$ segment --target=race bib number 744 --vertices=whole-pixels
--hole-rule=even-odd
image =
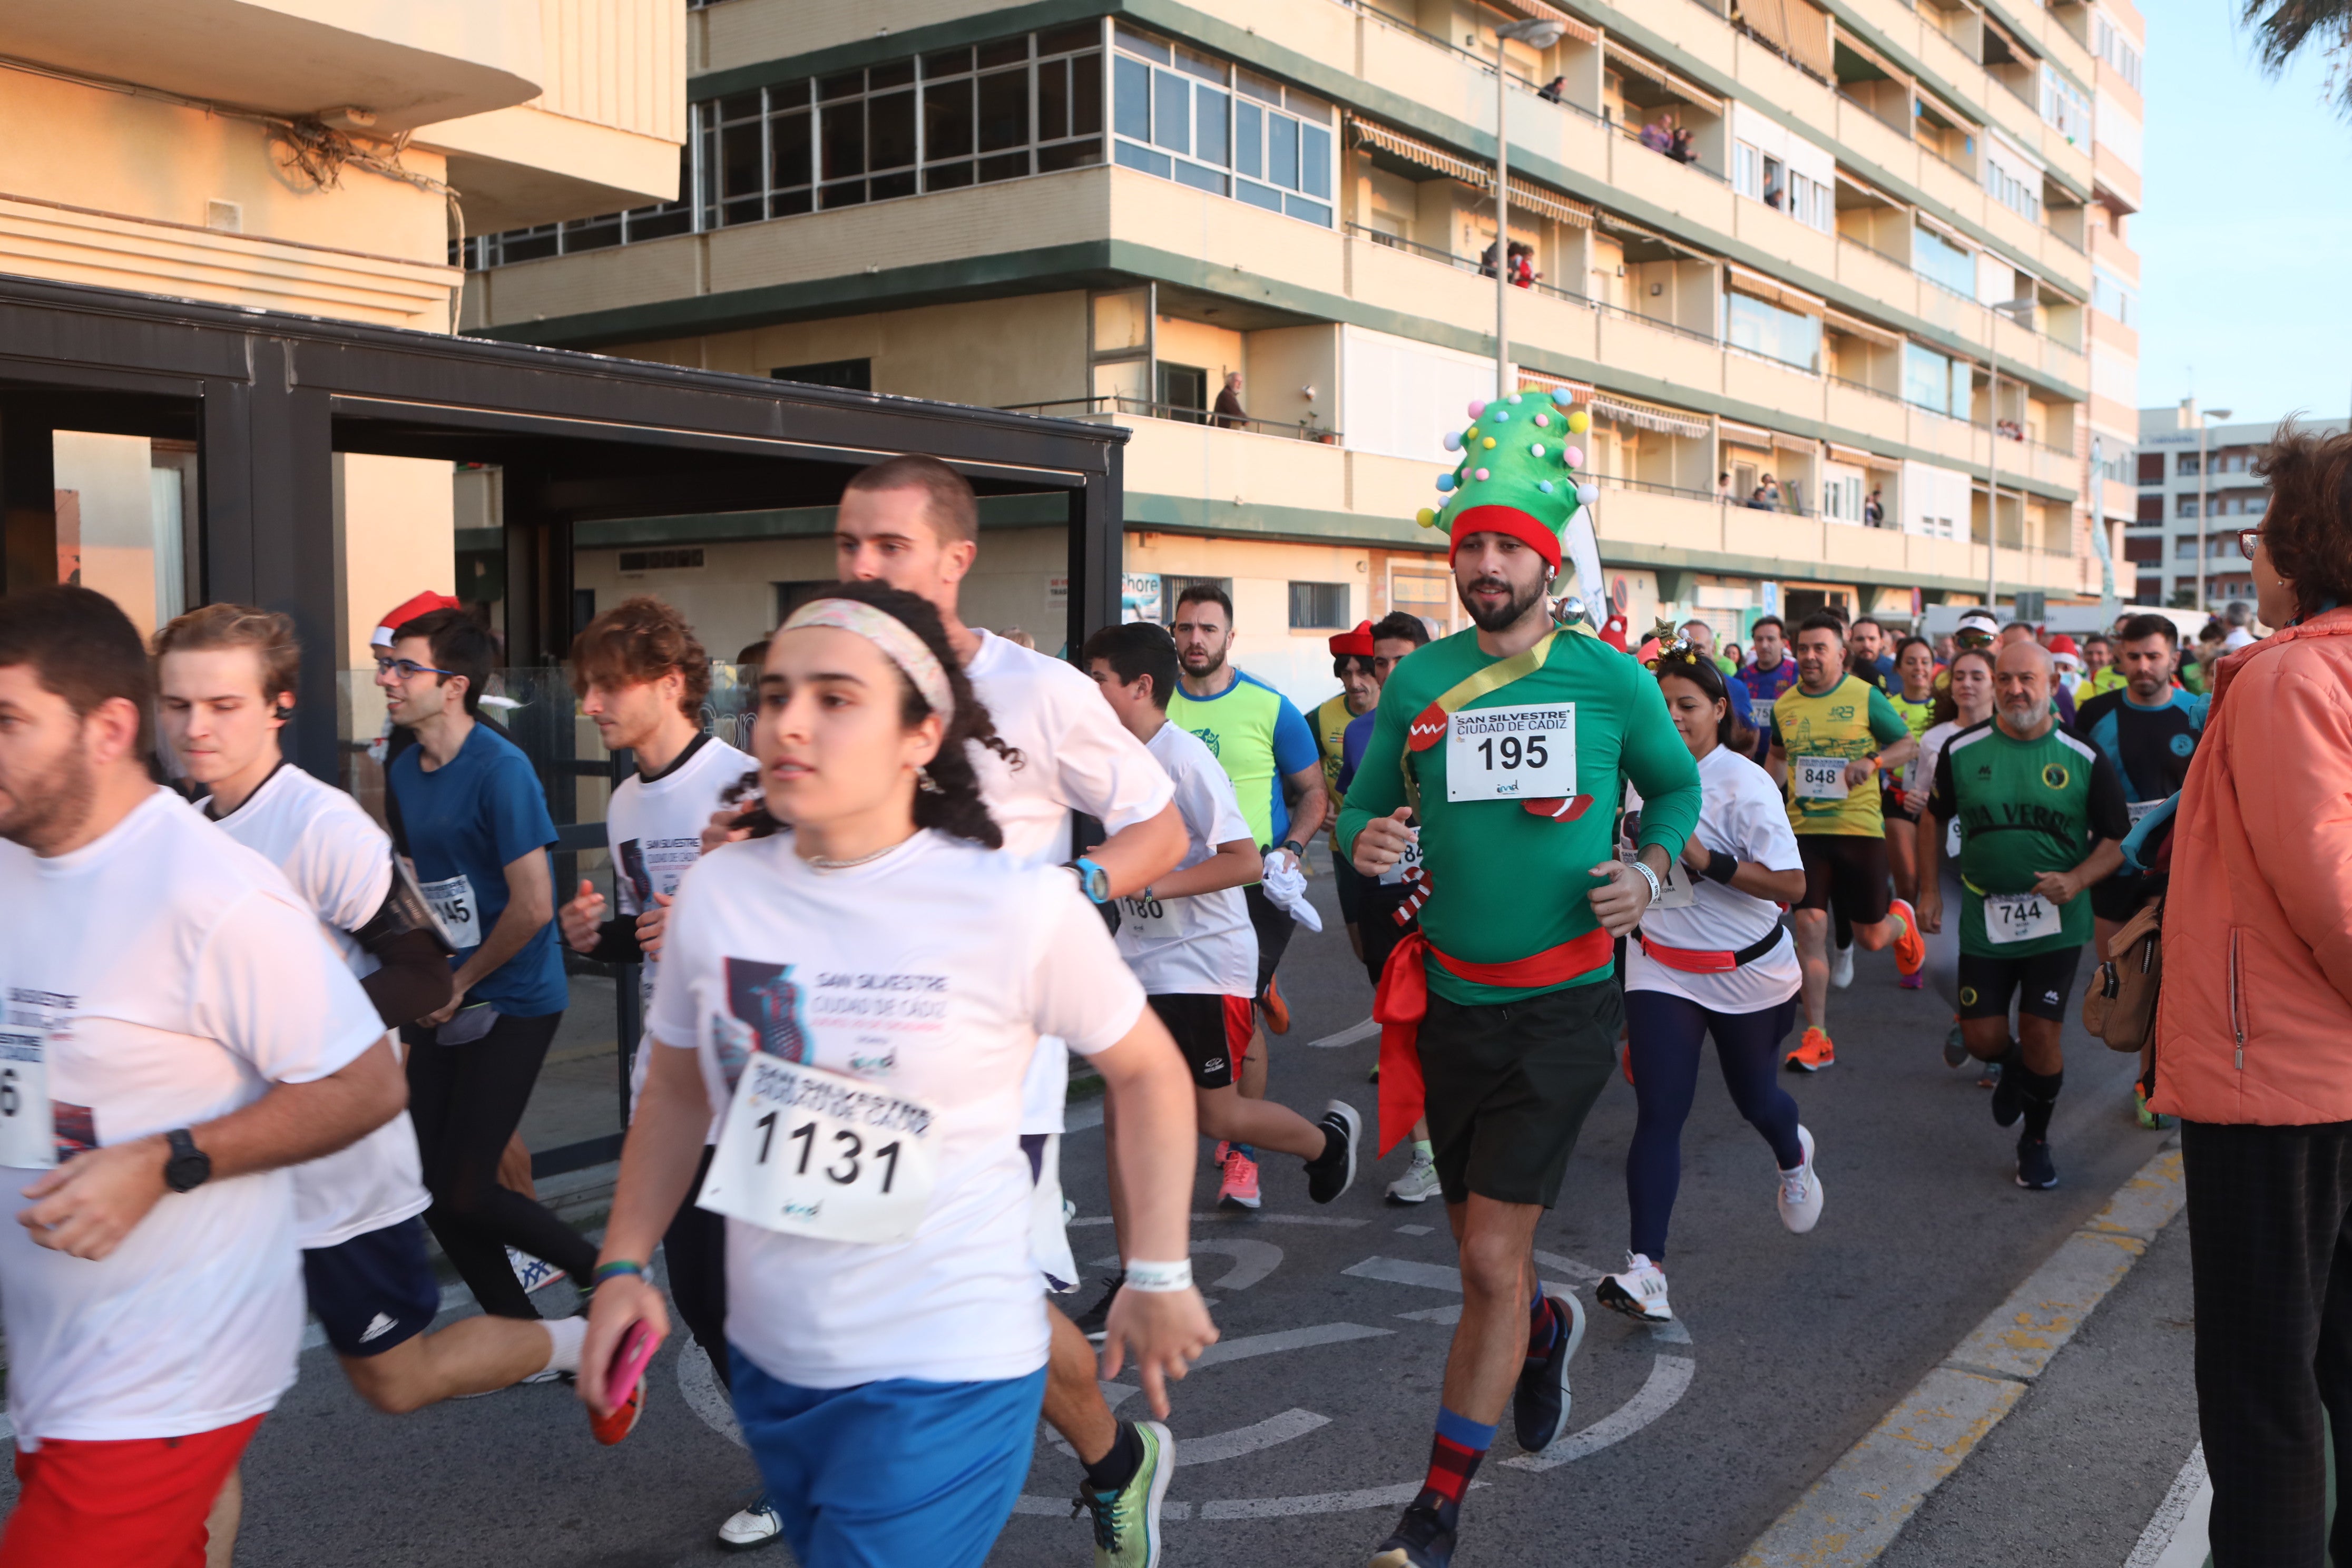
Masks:
[[[1987,894],[1983,900],[1988,940],[1999,945],[2024,942],[2058,934],[2063,927],[2059,909],[2035,893],[2027,893]]]
[[[1575,704],[1555,703],[1462,710],[1452,714],[1446,738],[1447,800],[1454,802],[1498,799],[1555,799],[1577,795]]]
[[[753,1052],[738,1083],[698,1200],[700,1207],[776,1232],[838,1242],[878,1244],[906,1241],[916,1234],[927,1211],[935,1181],[934,1114],[929,1107],[856,1078]]]

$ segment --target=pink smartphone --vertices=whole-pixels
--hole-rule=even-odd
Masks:
[[[615,1408],[625,1403],[637,1384],[658,1346],[658,1341],[645,1322],[639,1321],[631,1325],[615,1352],[607,1373],[606,1394],[610,1405]]]

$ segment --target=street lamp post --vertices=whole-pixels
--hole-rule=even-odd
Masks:
[[[2200,456],[2197,546],[2196,609],[2207,612],[2207,570],[2210,448],[2209,437],[2211,421],[2231,418],[2232,410],[2223,409],[2199,411]]]
[[[1540,51],[1554,46],[1566,31],[1561,22],[1531,18],[1496,26],[1497,142],[1496,164],[1497,238],[1495,243],[1496,397],[1506,397],[1512,392],[1507,323],[1510,282],[1507,252],[1508,156],[1507,146],[1507,67],[1505,40],[1523,42]]]

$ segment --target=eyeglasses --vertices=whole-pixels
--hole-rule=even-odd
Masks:
[[[1976,629],[1958,630],[1954,635],[1956,646],[1962,648],[1980,648],[1990,646],[1994,639],[1993,635]]]
[[[374,662],[379,676],[388,672],[396,672],[400,679],[406,680],[422,674],[431,674],[446,677],[456,675],[454,671],[422,665],[406,658],[387,658],[379,656]]]
[[[2236,530],[2239,546],[2244,557],[2250,561],[2254,558],[2262,530],[2258,527]]]

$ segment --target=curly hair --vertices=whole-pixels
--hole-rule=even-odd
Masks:
[[[1707,700],[1725,704],[1717,722],[1717,739],[1719,745],[1744,755],[1753,751],[1755,731],[1741,717],[1736,705],[1731,701],[1725,676],[1713,661],[1686,647],[1661,654],[1653,668],[1659,680],[1671,677],[1684,679],[1697,687]]]
[[[591,685],[621,686],[652,682],[675,671],[682,677],[681,709],[689,717],[696,715],[710,687],[709,657],[681,612],[653,595],[634,595],[595,616],[575,638],[570,650],[571,683],[576,696],[584,697]]]
[[[2268,481],[2272,496],[2260,531],[2273,567],[2294,585],[2300,616],[2315,614],[2325,605],[2352,603],[2352,430],[2327,436],[2301,427],[2290,415],[2252,468],[2252,473]]]
[[[949,641],[938,610],[927,600],[876,582],[841,583],[823,595],[866,604],[903,623],[938,659],[947,678],[954,710],[943,734],[939,752],[925,768],[933,787],[917,789],[912,806],[916,826],[935,829],[995,849],[1003,847],[1003,832],[987,809],[969,747],[985,747],[1017,770],[1026,765],[1024,756],[997,735],[991,714],[976,696]],[[933,713],[933,709],[899,670],[901,725],[910,730]],[[761,803],[742,820],[752,837],[765,837],[782,827]],[[730,803],[758,794],[757,772],[744,775],[723,797]]]

